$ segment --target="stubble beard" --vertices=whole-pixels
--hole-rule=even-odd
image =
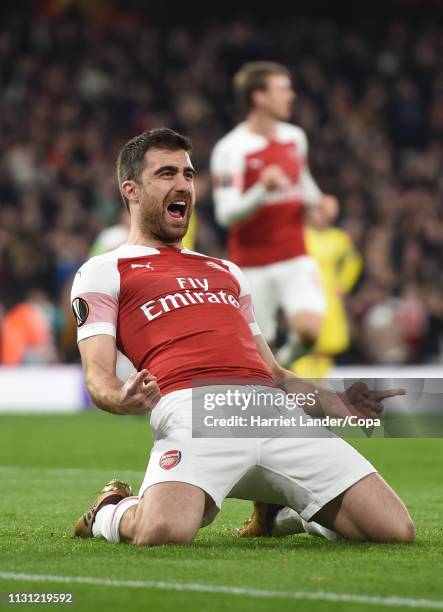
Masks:
[[[164,216],[165,214],[163,204],[155,200],[147,198],[145,204],[140,208],[139,223],[139,227],[142,234],[148,238],[153,238],[167,244],[174,244],[180,241],[185,235],[187,231],[192,211],[188,214],[186,226],[174,228],[168,226]]]

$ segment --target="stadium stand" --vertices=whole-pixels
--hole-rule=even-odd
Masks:
[[[73,9],[59,12],[49,3],[39,3],[30,12],[9,10],[0,22],[0,311],[6,317],[35,289],[43,290],[48,307],[44,308],[58,347],[50,352],[51,363],[78,360],[67,297],[73,273],[85,259],[98,233],[118,220],[121,206],[114,173],[114,159],[123,142],[144,129],[166,124],[192,136],[195,149],[194,161],[198,169],[198,249],[214,256],[223,255],[223,232],[214,224],[208,166],[211,147],[237,120],[231,90],[231,76],[243,61],[261,59],[281,61],[292,69],[298,94],[294,118],[309,133],[311,170],[324,190],[338,195],[342,209],[339,225],[349,233],[364,260],[364,273],[347,303],[352,333],[352,347],[341,360],[346,363],[392,364],[437,363],[443,359],[443,71],[441,61],[442,28],[431,20],[403,18],[389,21],[373,15],[371,19],[335,21],[330,18],[292,17],[277,25],[239,19],[217,23],[207,18],[194,27],[178,26],[162,29],[134,10],[105,9],[91,13]]]

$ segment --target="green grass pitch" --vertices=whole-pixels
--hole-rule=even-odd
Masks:
[[[239,610],[244,611],[281,610],[336,611],[429,608],[429,599],[435,602],[434,608],[443,609],[443,534],[441,526],[443,499],[443,439],[357,439],[354,443],[376,466],[407,503],[418,528],[417,542],[409,545],[387,545],[332,543],[305,535],[239,541],[232,535],[250,511],[250,502],[227,500],[217,520],[208,528],[202,530],[191,547],[169,546],[147,549],[110,544],[102,540],[73,540],[71,534],[74,520],[89,507],[97,491],[112,477],[128,479],[136,490],[142,480],[151,444],[147,420],[140,417],[117,417],[93,411],[76,415],[0,416],[0,477],[2,494],[0,500],[0,592],[9,592],[73,592],[75,601],[72,608],[79,611],[112,610]],[[116,585],[76,583],[39,582],[28,577],[17,580],[5,576],[6,573],[124,580]],[[208,586],[208,592],[190,590],[195,583]],[[235,586],[253,591],[237,593],[231,591]],[[336,601],[336,594],[346,594],[345,601]],[[401,606],[389,597],[405,598]],[[363,596],[362,600],[351,600],[350,595]],[[226,587],[226,592],[216,591],[219,586]],[[126,581],[142,581],[138,586]],[[377,597],[372,603],[364,597]]]

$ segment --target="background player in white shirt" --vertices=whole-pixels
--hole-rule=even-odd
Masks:
[[[197,379],[248,380],[249,385],[241,387],[249,394],[255,389],[276,390],[276,381],[299,388],[306,384],[278,366],[255,321],[247,282],[237,266],[184,249],[180,243],[186,232],[195,202],[194,175],[187,139],[165,128],[141,134],[123,146],[118,163],[118,176],[121,193],[130,210],[131,225],[128,244],[102,256],[91,258],[78,272],[72,290],[73,307],[78,327],[79,346],[88,389],[95,403],[104,410],[118,415],[151,413],[154,444],[139,496],[133,496],[128,484],[111,480],[93,505],[76,523],[74,535],[83,537],[102,536],[113,543],[122,541],[141,546],[191,542],[200,527],[213,519],[226,496],[283,504],[295,508],[305,522],[320,522],[324,527],[349,539],[383,541],[411,541],[414,537],[414,526],[403,503],[376,472],[375,468],[347,443],[324,430],[325,438],[209,438],[192,436],[193,381]],[[332,416],[357,415],[375,417],[382,409],[382,398],[402,394],[402,390],[370,392],[364,387],[355,388],[348,399],[327,391],[317,394],[319,399],[311,409]],[[131,360],[138,371],[123,384],[116,376],[117,347]],[[197,396],[215,388],[201,386],[196,389]]]
[[[272,62],[255,62],[244,65],[234,77],[234,86],[238,101],[246,118],[216,144],[211,157],[216,218],[220,224],[228,229],[228,258],[240,266],[248,279],[253,294],[257,321],[268,344],[275,339],[277,306],[283,307],[292,334],[306,349],[313,345],[318,337],[325,308],[325,298],[315,261],[307,255],[303,233],[303,209],[307,206],[323,206],[331,219],[337,215],[338,206],[336,198],[322,193],[311,176],[308,165],[308,147],[306,135],[302,129],[287,122],[291,116],[295,96],[289,71],[283,66]],[[288,362],[296,354],[288,353]]]

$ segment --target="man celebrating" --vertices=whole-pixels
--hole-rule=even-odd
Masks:
[[[234,86],[239,105],[246,116],[245,120],[219,141],[214,149],[211,160],[211,171],[213,175],[216,218],[221,225],[228,228],[228,255],[244,272],[252,291],[258,323],[266,340],[271,343],[275,338],[277,309],[280,305],[285,312],[292,338],[286,351],[287,355],[279,354],[279,361],[288,363],[311,347],[318,338],[325,306],[325,299],[315,260],[307,255],[303,234],[303,214],[305,206],[320,206],[325,208],[330,219],[335,217],[338,207],[336,198],[322,194],[309,172],[307,157],[307,137],[302,129],[286,122],[290,118],[295,95],[288,70],[284,66],[270,62],[253,62],[243,66],[235,76]]]
[[[128,243],[109,253],[90,259],[76,274],[71,299],[78,326],[78,340],[88,389],[97,407],[119,415],[150,413],[154,444],[139,495],[134,497],[128,484],[111,480],[90,509],[75,524],[75,536],[103,537],[112,542],[126,542],[140,546],[191,542],[199,528],[212,520],[228,495],[291,506],[307,522],[314,521],[348,539],[406,542],[414,538],[414,528],[406,508],[368,461],[341,439],[328,434],[326,439],[289,438],[209,439],[192,437],[191,414],[192,385],[204,379],[248,381],[245,393],[254,388],[273,388],[276,380],[290,383],[294,376],[277,365],[255,322],[249,288],[239,268],[228,261],[215,259],[185,249],[181,246],[195,202],[194,171],[189,155],[190,141],[171,130],[163,128],[140,134],[123,146],[116,167],[121,194],[131,213]],[[313,410],[332,415],[378,415],[383,398],[402,391],[373,392],[356,388],[348,403],[326,391]],[[117,349],[124,353],[138,369],[123,385],[115,374]],[[260,495],[253,484],[260,480]]]

